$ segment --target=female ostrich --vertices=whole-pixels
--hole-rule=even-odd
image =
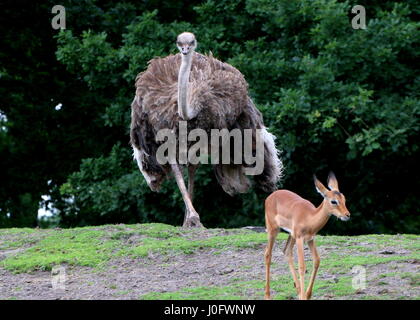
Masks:
[[[192,205],[194,182],[194,174],[197,166],[188,162],[188,190],[185,185],[182,173],[182,165],[178,162],[174,164],[160,164],[156,156],[157,150],[161,144],[156,138],[157,132],[162,129],[171,129],[177,136],[179,121],[187,121],[188,131],[198,128],[210,133],[210,129],[240,129],[252,129],[254,143],[257,134],[264,143],[264,168],[262,173],[255,176],[255,183],[266,192],[273,192],[281,175],[282,167],[274,141],[274,137],[264,127],[262,116],[248,95],[247,84],[242,74],[235,68],[210,56],[194,52],[197,44],[194,34],[185,31],[177,37],[177,46],[181,53],[160,58],[150,60],[147,70],[139,74],[136,79],[136,94],[132,104],[130,141],[134,151],[134,157],[151,191],[157,191],[164,180],[172,171],[186,207],[183,226],[188,227],[202,226],[198,214]],[[227,194],[244,193],[250,188],[250,182],[244,171],[246,164],[235,164],[233,162],[228,164],[214,164],[213,168],[219,183]],[[255,153],[255,142],[252,149]]]

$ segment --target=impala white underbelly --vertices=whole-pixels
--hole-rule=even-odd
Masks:
[[[291,230],[287,228],[283,227],[280,228],[289,233],[291,233]]]

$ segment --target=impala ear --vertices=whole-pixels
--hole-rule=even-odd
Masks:
[[[331,171],[328,176],[327,184],[330,189],[330,190],[334,190],[339,191],[338,183],[336,178],[335,174]]]
[[[314,182],[317,192],[321,194],[325,199],[326,195],[326,194],[328,190],[316,177],[317,176],[313,175]]]

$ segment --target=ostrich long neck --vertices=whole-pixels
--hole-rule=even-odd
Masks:
[[[188,91],[189,77],[191,69],[193,51],[189,54],[185,55],[181,55],[182,59],[178,77],[178,113],[184,120],[188,120],[192,118],[192,112],[191,108],[188,103]]]

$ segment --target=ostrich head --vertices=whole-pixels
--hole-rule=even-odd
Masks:
[[[176,44],[178,48],[183,55],[188,55],[195,51],[197,44],[194,34],[193,34],[189,32],[184,32],[178,35]]]

